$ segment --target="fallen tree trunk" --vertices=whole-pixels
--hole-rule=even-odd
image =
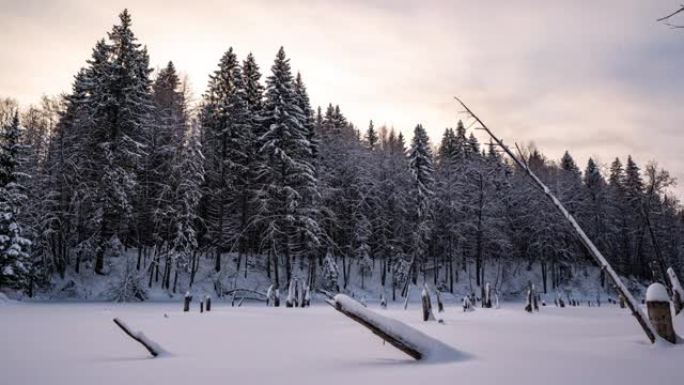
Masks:
[[[656,341],[656,331],[644,313],[639,304],[629,291],[612,267],[569,212],[544,183],[533,173],[525,162],[517,157],[465,104],[457,96],[455,98],[465,110],[481,127],[502,150],[507,153],[519,168],[526,173],[543,192],[556,208],[569,223],[588,252],[603,271],[605,271],[611,279],[619,293],[624,297],[626,303],[642,329],[652,343]]]
[[[435,358],[439,352],[445,354],[445,358],[452,359],[457,353],[454,349],[397,320],[386,317],[369,310],[353,299],[343,294],[339,294],[326,302],[332,306],[341,313],[364,326],[388,343],[415,359],[420,360],[430,357]]]
[[[140,331],[136,332],[131,330],[124,322],[117,318],[113,318],[113,322],[118,326],[130,337],[144,346],[150,353],[154,357],[156,357],[165,352],[158,344],[150,340]]]

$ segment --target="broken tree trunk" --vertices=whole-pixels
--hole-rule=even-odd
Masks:
[[[347,296],[341,295],[336,295],[333,299],[327,302],[341,313],[361,324],[372,331],[373,333],[403,352],[417,360],[423,359],[423,354],[419,351],[417,347],[413,346],[402,338],[396,331],[374,322],[361,315],[355,308],[356,301]],[[363,308],[362,305],[358,304],[359,307]]]
[[[428,289],[426,284],[421,294],[422,309],[423,321],[436,320],[436,319],[433,313],[429,290]]]
[[[440,291],[438,289],[434,292],[436,292],[436,297],[438,305],[438,312],[440,312],[440,313],[444,311],[444,306],[442,300]]]
[[[190,309],[190,305],[192,298],[192,297],[189,292],[186,292],[185,296],[184,297],[184,305],[183,310],[184,312],[188,312]]]
[[[117,318],[113,318],[113,322],[118,326],[130,337],[144,346],[150,353],[154,357],[156,357],[163,353],[164,351],[158,344],[150,340],[141,332],[135,332],[130,329],[124,322]]]
[[[678,278],[673,268],[669,267],[667,270],[667,274],[671,284],[672,292],[672,301],[674,305],[675,310],[675,314],[679,314],[684,306],[684,291]]]
[[[628,306],[642,329],[652,343],[656,342],[656,333],[652,325],[643,312],[638,303],[629,291],[612,267],[594,244],[588,237],[584,231],[560,201],[552,194],[550,190],[530,169],[525,162],[520,159],[497,137],[493,133],[457,96],[456,99],[470,116],[479,124],[504,152],[508,154],[521,170],[527,174],[544,193],[547,198],[553,203],[556,208],[570,224],[589,253],[602,270],[607,272],[617,289],[624,297]]]
[[[341,313],[364,326],[382,339],[411,357],[417,360],[428,358],[448,358],[447,356],[454,356],[458,354],[454,349],[443,343],[397,320],[376,313],[364,307],[359,303],[348,296],[342,294],[338,294],[326,302],[332,306]]]

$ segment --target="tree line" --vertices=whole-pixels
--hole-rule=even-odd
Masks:
[[[358,128],[347,120],[338,105],[313,109],[301,74],[293,72],[283,47],[278,51],[265,82],[252,54],[241,61],[231,48],[221,58],[199,105],[191,105],[185,83],[171,62],[153,75],[146,49],[137,40],[131,28],[131,15],[125,10],[106,38],[97,42],[87,63],[75,76],[71,92],[58,98],[43,98],[41,104],[21,111],[11,98],[0,102],[0,287],[31,291],[69,273],[107,275],[115,258],[135,252],[136,258],[127,258],[126,270],[149,286],[159,285],[173,293],[193,284],[198,269],[211,266],[220,278],[230,255],[238,273],[263,268],[276,286],[284,287],[294,276],[307,280],[308,285],[343,290],[355,276],[363,285],[373,275],[395,295],[405,295],[408,284],[421,278],[453,293],[454,283],[466,278],[473,286],[483,287],[486,273],[504,279],[502,266],[510,262],[542,272],[544,291],[557,288],[574,274],[573,266],[590,262],[585,251],[554,209],[515,166],[503,158],[493,143],[482,143],[459,121],[455,128],[447,128],[437,145],[432,144],[424,127],[418,123],[408,144],[402,133],[386,127]],[[675,180],[653,162],[640,169],[630,156],[623,164],[617,157],[606,172],[591,158],[582,172],[568,152],[556,163],[531,146],[522,154],[532,170],[556,193],[621,275],[661,281],[668,265],[681,272],[684,243],[684,211],[676,198],[667,192]],[[140,300],[145,297],[139,281],[131,286]]]

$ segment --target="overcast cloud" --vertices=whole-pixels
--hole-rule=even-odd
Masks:
[[[222,53],[231,46],[243,57],[252,51],[266,74],[279,45],[284,45],[294,68],[301,71],[315,106],[335,102],[354,123],[364,129],[369,120],[396,127],[409,135],[416,123],[422,123],[436,142],[446,126],[455,126],[459,109],[451,97],[459,95],[508,142],[533,142],[554,160],[567,148],[582,167],[590,155],[607,165],[614,157],[632,154],[642,168],[648,160],[656,160],[684,183],[684,166],[682,124],[684,117],[684,30],[673,30],[654,20],[678,7],[677,1],[417,1],[332,1],[328,2],[195,0],[109,1],[66,0],[62,1],[0,0],[0,96],[16,97],[23,105],[36,102],[42,94],[53,95],[69,90],[73,75],[83,66],[95,42],[104,36],[125,6],[133,15],[134,30],[142,43],[148,46],[153,66],[160,67],[171,59],[191,80],[196,97],[201,94]],[[678,196],[683,197],[684,187],[677,187]]]

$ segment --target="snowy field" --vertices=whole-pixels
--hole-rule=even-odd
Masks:
[[[9,385],[34,384],[166,384],[346,384],[469,384],[485,385],[494,384],[681,384],[681,368],[684,361],[684,346],[651,345],[627,311],[614,306],[566,308],[544,307],[540,313],[526,314],[520,304],[505,304],[502,309],[479,309],[468,314],[453,306],[441,315],[446,324],[421,322],[418,304],[411,304],[406,312],[398,305],[382,311],[375,304],[370,307],[387,316],[401,320],[461,352],[445,363],[417,362],[379,339],[363,327],[323,304],[304,309],[267,308],[259,304],[246,304],[239,308],[216,303],[212,312],[200,314],[195,303],[191,313],[182,313],[180,303],[112,304],[12,304],[0,305],[0,383]],[[141,345],[126,336],[111,320],[118,317],[160,344],[170,354],[152,359]],[[676,326],[681,333],[684,323],[679,316]]]

